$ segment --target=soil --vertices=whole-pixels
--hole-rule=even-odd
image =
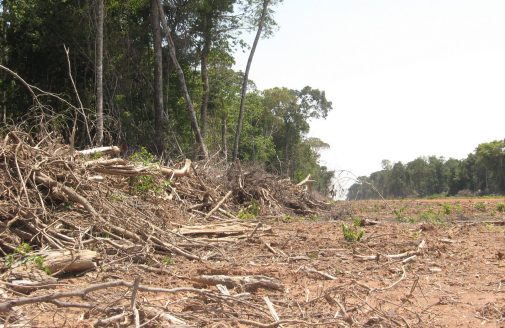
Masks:
[[[55,291],[78,289],[90,284],[120,279],[130,281],[137,277],[141,277],[141,284],[169,288],[187,286],[217,291],[216,286],[204,286],[193,279],[201,274],[238,276],[249,275],[260,275],[279,279],[285,287],[284,291],[261,289],[248,291],[238,287],[228,289],[231,295],[246,293],[245,304],[222,302],[183,295],[139,292],[138,303],[145,305],[160,305],[169,313],[190,324],[203,327],[232,327],[267,326],[298,327],[302,326],[355,327],[505,327],[505,213],[498,211],[499,203],[505,202],[504,198],[446,199],[424,200],[336,202],[332,218],[305,218],[283,215],[250,219],[272,227],[272,232],[257,232],[253,238],[232,242],[215,243],[216,258],[200,262],[176,256],[166,261],[162,272],[150,272],[134,261],[111,263],[79,277],[61,278]],[[25,325],[35,327],[59,326],[78,327],[92,326],[97,320],[97,310],[58,308],[54,305],[39,303],[16,308],[12,315],[11,323],[23,313]],[[98,291],[93,294],[93,299],[106,303],[109,307],[124,305],[129,289],[118,288]],[[342,222],[352,225],[355,218],[365,219],[364,234],[360,241],[346,241],[343,236]],[[277,325],[266,305],[265,296],[271,301],[278,316],[284,323]],[[153,320],[145,326],[163,326],[160,321]],[[47,294],[47,290],[37,290],[31,296]],[[405,252],[411,252],[404,256],[397,255]],[[181,224],[187,224],[181,216]],[[240,323],[234,316],[244,320]]]

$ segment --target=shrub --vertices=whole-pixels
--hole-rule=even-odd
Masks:
[[[486,211],[486,207],[485,203],[481,202],[479,202],[474,205],[474,207],[475,209],[481,212],[485,212]]]
[[[237,216],[241,219],[254,219],[260,214],[261,210],[260,204],[254,199],[253,199],[248,206],[240,210]]]
[[[496,206],[496,210],[501,213],[504,213],[505,211],[505,203],[501,202],[499,203],[497,203]]]
[[[355,222],[351,225],[350,225],[343,223],[342,226],[343,235],[345,240],[349,242],[357,242],[361,240],[364,235],[365,231],[365,230],[359,227],[359,225],[356,225],[356,219]],[[361,220],[360,219],[359,224],[361,224]]]
[[[442,210],[445,215],[450,215],[452,211],[452,206],[449,204],[443,204],[442,206]]]

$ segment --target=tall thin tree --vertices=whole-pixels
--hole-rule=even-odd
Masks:
[[[154,97],[155,119],[155,142],[158,153],[163,153],[165,149],[164,142],[164,116],[163,75],[162,52],[160,18],[158,6],[158,0],[151,0],[151,19],[154,48]]]
[[[161,23],[168,43],[169,53],[171,58],[178,77],[179,82],[182,93],[185,100],[187,109],[190,115],[191,126],[197,143],[200,149],[198,154],[204,159],[208,158],[208,153],[206,145],[201,133],[198,122],[195,110],[188,90],[184,73],[178,61],[176,56],[174,43],[168,26],[161,1],[162,0],[158,0],[157,3],[158,5]]]
[[[7,16],[8,4],[6,0],[1,7],[0,17],[1,19],[0,26],[2,38],[0,42],[0,64],[6,64],[7,60],[7,47],[5,43],[7,36],[7,19],[6,14]],[[0,76],[0,80],[2,83],[2,99],[1,103],[2,111],[2,121],[5,125],[7,122],[7,110],[6,73],[2,72]]]
[[[103,96],[103,43],[104,35],[103,37],[104,14],[104,0],[97,0],[97,10],[96,47],[96,57],[95,61],[96,71],[96,117],[97,115],[96,124],[96,132],[95,143],[98,145],[102,145],[103,141],[104,129]]]
[[[252,62],[257,45],[262,32],[265,21],[267,15],[268,7],[270,0],[263,0],[263,4],[260,19],[259,19],[257,32],[252,46],[250,52],[247,63],[246,68],[243,79],[240,103],[239,114],[235,136],[232,158],[232,162],[238,157],[238,153],[240,141],[240,137],[243,123],[245,106],[245,101],[247,90],[249,73]]]
[[[211,18],[204,14],[202,21],[202,27],[204,36],[204,40],[200,56],[201,66],[202,94],[202,101],[200,109],[200,117],[201,129],[202,137],[205,139],[207,131],[207,113],[209,100],[210,90],[209,86],[208,65],[208,59],[210,51],[212,41],[211,40],[212,36],[211,33],[212,27],[211,22]]]

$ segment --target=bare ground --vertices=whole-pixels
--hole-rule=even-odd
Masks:
[[[162,306],[170,313],[197,326],[213,327],[275,325],[263,297],[267,296],[273,304],[283,327],[316,326],[381,327],[503,327],[505,316],[505,230],[503,213],[493,210],[494,205],[504,199],[470,199],[449,201],[445,199],[395,202],[343,202],[336,205],[346,216],[378,220],[379,224],[364,226],[365,234],[361,242],[348,242],[343,239],[341,221],[314,218],[310,220],[287,216],[257,219],[272,226],[272,233],[258,233],[255,239],[219,243],[219,256],[214,260],[199,262],[177,257],[160,272],[149,272],[138,264],[121,262],[109,264],[85,275],[61,280],[57,290],[68,290],[94,283],[117,279],[132,280],[139,275],[142,284],[167,288],[187,286],[217,290],[214,286],[205,286],[193,280],[201,274],[238,276],[249,275],[261,275],[279,279],[285,287],[284,291],[260,289],[249,292],[244,299],[245,305],[178,295],[140,292],[139,303]],[[22,311],[31,315],[34,319],[27,322],[27,326],[91,326],[96,320],[93,310],[58,309],[55,305],[38,304],[23,307]],[[400,223],[388,208],[407,207],[403,214],[413,216],[428,212],[442,213],[442,202],[451,204],[451,214],[440,214],[440,222]],[[102,291],[93,297],[120,304],[128,293],[128,288]],[[486,203],[487,210],[479,211],[475,209],[475,203]],[[238,286],[230,290],[231,295],[247,292]],[[238,318],[252,322],[232,320],[234,311]],[[153,321],[150,326],[162,325]],[[40,290],[34,294],[48,293]]]

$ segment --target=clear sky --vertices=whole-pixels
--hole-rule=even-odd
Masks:
[[[381,168],[381,159],[407,162],[419,156],[434,155],[461,159],[474,150],[479,143],[505,138],[505,0],[285,0],[276,10],[275,16],[280,28],[270,39],[260,39],[249,76],[260,89],[281,86],[296,89],[309,85],[326,91],[327,98],[333,102],[333,110],[326,120],[312,122],[310,135],[318,137],[330,144],[331,149],[322,153],[322,162],[332,169],[352,171],[355,176],[367,175]],[[245,70],[248,52],[236,54],[236,69]],[[253,35],[247,37],[252,41]]]

